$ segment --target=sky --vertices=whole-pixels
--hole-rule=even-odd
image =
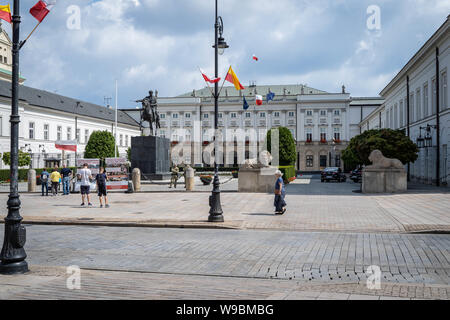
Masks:
[[[223,77],[231,64],[244,87],[253,81],[260,85],[301,84],[329,92],[340,92],[343,83],[352,96],[376,96],[439,27],[450,13],[450,0],[219,0],[219,15],[223,18],[224,28],[223,36],[230,47],[219,59],[219,75]],[[206,86],[197,67],[206,71],[209,76],[213,76],[214,68],[214,0],[58,0],[56,5],[21,50],[20,61],[20,73],[27,79],[25,85],[94,103],[105,105],[105,97],[112,97],[111,104],[115,105],[115,79],[119,83],[118,108],[134,108],[139,105],[135,100],[145,97],[150,89],[159,91],[159,96],[176,96]],[[38,0],[21,0],[21,39],[25,38],[38,22],[27,12]],[[11,35],[11,27],[3,21],[3,28]],[[371,9],[374,5],[379,9],[379,15]],[[260,58],[257,62],[251,59],[253,54]],[[2,0],[0,4],[9,3]]]

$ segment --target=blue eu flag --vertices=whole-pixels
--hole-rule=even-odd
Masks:
[[[245,96],[243,96],[243,109],[246,110],[250,107],[249,106],[245,98]]]
[[[269,92],[266,97],[267,102],[274,99],[275,95],[273,92]]]

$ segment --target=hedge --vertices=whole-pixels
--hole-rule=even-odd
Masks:
[[[296,171],[294,166],[279,166],[279,170],[283,173],[283,179],[285,183],[289,183],[289,179],[293,178],[291,177],[296,177]]]
[[[196,170],[196,172],[209,172],[214,171],[214,167],[193,167],[194,170]],[[226,172],[239,171],[239,167],[219,167],[219,172]]]
[[[5,182],[9,180],[10,178],[10,170],[8,169],[0,169],[0,181]],[[18,169],[18,173],[19,181],[27,181],[28,173],[29,169]],[[40,168],[42,169],[34,169],[36,172],[36,177],[39,177],[40,175],[44,169]],[[74,172],[76,172],[77,167],[67,167],[70,169]],[[52,168],[48,168],[49,171]],[[61,169],[60,167],[59,172]],[[48,172],[51,173],[51,171]]]

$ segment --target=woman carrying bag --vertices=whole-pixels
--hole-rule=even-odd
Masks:
[[[274,202],[275,210],[275,214],[281,215],[285,213],[286,210],[285,205],[286,207],[286,202],[284,201],[285,195],[285,189],[282,177],[283,173],[279,170],[275,171],[275,175],[277,178],[275,185],[275,192],[274,190],[275,196]]]

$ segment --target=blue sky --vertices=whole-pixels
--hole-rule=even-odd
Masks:
[[[450,0],[256,0],[219,0],[219,13],[224,21],[224,37],[230,47],[220,59],[219,67],[223,76],[230,63],[245,87],[251,80],[261,84],[303,84],[330,92],[339,92],[343,83],[352,96],[376,96],[392,78],[445,20],[450,11]],[[197,65],[212,75],[214,66],[214,52],[212,48],[214,33],[214,0],[60,0],[21,51],[21,73],[27,80],[26,85],[95,103],[104,104],[104,96],[114,97],[114,80],[119,79],[119,108],[132,108],[138,105],[132,101],[145,96],[149,89],[157,89],[161,96],[173,96],[204,87],[204,82],[198,71]],[[22,15],[21,38],[25,38],[37,22],[27,11],[38,0],[23,0],[21,6]],[[381,30],[368,30],[366,23],[369,16],[366,11],[369,5],[379,5],[381,16]],[[74,4],[80,8],[80,30],[67,28],[67,21],[72,15],[66,11]],[[261,58],[257,63],[251,59],[252,53]],[[4,22],[2,27],[11,34],[11,28]]]

